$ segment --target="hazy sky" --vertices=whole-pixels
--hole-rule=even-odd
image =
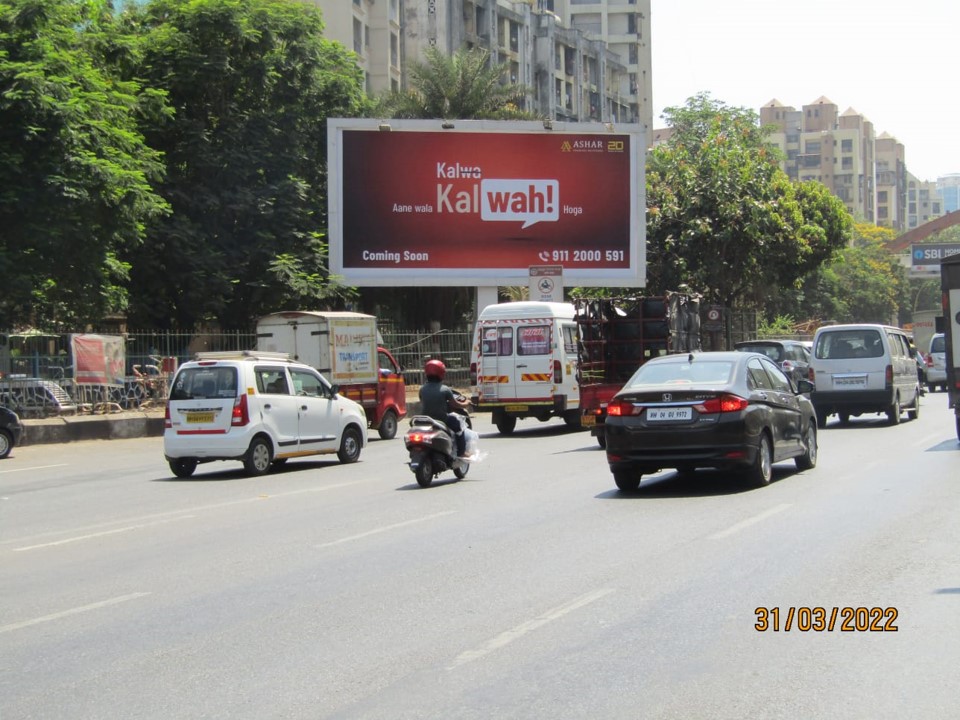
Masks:
[[[824,95],[836,104],[841,114],[851,107],[872,122],[877,135],[887,132],[904,145],[907,169],[921,180],[935,180],[938,176],[960,172],[960,55],[960,0],[657,0],[652,0],[651,27],[654,127],[663,127],[662,108],[683,105],[688,98],[703,90],[724,104],[756,110],[773,99],[798,109]]]

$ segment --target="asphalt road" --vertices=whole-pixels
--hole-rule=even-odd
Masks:
[[[595,441],[556,422],[521,421],[514,436],[500,438],[484,415],[477,420],[484,457],[464,480],[420,490],[406,466],[402,440],[372,440],[358,464],[300,460],[265,478],[245,478],[235,464],[206,464],[187,482],[170,477],[157,438],[22,447],[0,469],[0,719],[125,718],[390,718],[956,718],[955,686],[960,658],[960,449],[944,393],[925,396],[920,419],[892,427],[873,414],[821,430],[819,467],[800,474],[791,463],[777,465],[773,485],[756,490],[722,473],[704,471],[687,481],[668,471],[645,480],[638,494],[618,494]],[[768,608],[767,630],[757,630],[757,608]]]

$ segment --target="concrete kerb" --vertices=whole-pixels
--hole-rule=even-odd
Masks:
[[[128,411],[113,414],[64,416],[42,419],[23,419],[24,435],[21,446],[74,442],[72,441],[129,439],[144,437],[162,437],[164,430],[164,414],[162,410]],[[407,419],[420,412],[420,403],[416,396],[407,398]]]

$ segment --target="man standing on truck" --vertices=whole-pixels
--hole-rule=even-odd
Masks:
[[[434,359],[428,361],[425,366],[426,383],[420,388],[419,395],[422,413],[447,425],[455,435],[458,456],[462,457],[466,450],[466,437],[463,431],[463,426],[459,416],[454,410],[458,408],[466,410],[470,405],[469,399],[458,400],[456,393],[442,382],[445,376],[446,369],[443,362]]]

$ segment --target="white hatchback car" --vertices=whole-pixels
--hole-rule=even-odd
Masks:
[[[198,464],[216,460],[242,461],[249,475],[261,475],[290,458],[333,453],[345,464],[357,461],[366,442],[366,418],[359,404],[343,396],[316,369],[290,360],[285,353],[237,352],[198,353],[196,360],[184,363],[177,372],[171,385],[165,419],[164,454],[174,475],[182,478],[191,477]]]

